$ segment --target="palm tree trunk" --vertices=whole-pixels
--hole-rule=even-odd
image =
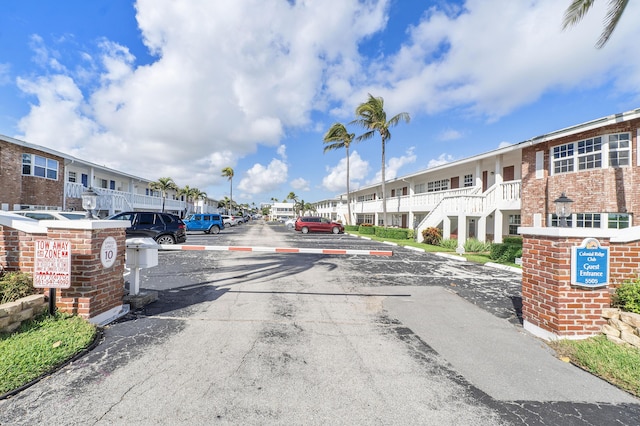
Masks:
[[[382,141],[382,163],[381,167],[382,189],[382,194],[383,216],[383,226],[387,228],[387,217],[386,198],[385,175],[385,140],[383,136]]]
[[[351,218],[350,197],[350,175],[349,154],[349,149],[347,145],[346,149],[347,159],[347,200],[348,214],[346,222],[347,226],[351,224]]]

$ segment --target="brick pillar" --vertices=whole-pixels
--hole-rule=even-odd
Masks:
[[[34,241],[38,239],[61,240],[69,240],[71,247],[71,286],[67,289],[56,289],[56,307],[60,311],[78,315],[99,324],[108,322],[118,317],[121,312],[127,310],[128,306],[123,304],[124,291],[125,243],[125,232],[128,222],[98,220],[94,221],[84,220],[72,221],[40,221],[41,231],[31,232],[0,226],[0,252],[7,253],[4,258],[0,258],[0,264],[9,270],[18,270],[29,273],[34,272]],[[103,243],[110,236],[116,241],[116,253],[114,263],[106,268],[101,261],[101,251]],[[49,290],[42,289],[47,295]]]
[[[604,308],[610,307],[610,286],[593,289],[580,288],[571,285],[571,248],[580,245],[587,236],[584,230],[565,230],[557,228],[519,228],[523,238],[522,291],[524,328],[533,334],[548,340],[553,340],[558,338],[577,339],[586,338],[599,333],[605,322],[601,315]],[[602,246],[609,246],[609,238],[600,236],[599,241]]]

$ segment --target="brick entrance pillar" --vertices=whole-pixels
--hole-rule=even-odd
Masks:
[[[0,251],[6,254],[0,258],[0,265],[9,270],[17,270],[29,273],[34,273],[35,241],[41,239],[70,241],[71,249],[71,287],[67,289],[56,289],[56,308],[61,311],[78,315],[98,324],[106,324],[128,310],[128,305],[123,304],[124,293],[125,241],[125,228],[130,224],[122,221],[90,220],[74,220],[72,221],[40,221],[35,230],[33,226],[22,229],[0,226]],[[114,239],[116,248],[113,263],[106,268],[101,259],[101,253],[105,240],[110,237]],[[15,223],[16,228],[22,224]],[[49,290],[43,289],[47,295]]]

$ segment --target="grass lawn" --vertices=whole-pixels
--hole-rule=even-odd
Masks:
[[[0,396],[20,387],[49,372],[90,346],[96,336],[97,331],[96,327],[80,317],[57,313],[54,317],[46,314],[24,324],[15,332],[10,334],[0,333]]]
[[[573,340],[562,340],[549,343],[562,359],[573,363],[616,386],[640,398],[640,349],[628,346],[619,345],[608,340],[603,336],[597,336],[592,338],[577,341]]]

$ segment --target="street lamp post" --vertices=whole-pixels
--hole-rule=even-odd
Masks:
[[[82,207],[86,210],[86,214],[85,219],[93,219],[93,210],[95,210],[97,206],[97,202],[98,194],[94,192],[92,188],[89,188],[83,192],[81,196],[82,200]]]
[[[571,216],[572,212],[572,205],[573,201],[566,196],[564,192],[562,192],[561,196],[554,201],[556,209],[556,214],[559,220],[559,226],[564,228],[568,227],[567,218]]]

